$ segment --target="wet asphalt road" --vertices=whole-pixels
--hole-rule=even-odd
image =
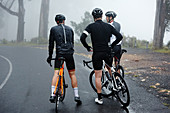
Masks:
[[[50,86],[53,73],[53,68],[49,67],[49,66],[46,62],[47,54],[47,50],[43,49],[28,47],[14,47],[0,46],[0,85],[2,85],[6,79],[6,82],[0,90],[0,113],[55,113],[55,105],[48,102],[50,94]],[[117,100],[108,98],[104,98],[104,105],[96,105],[94,101],[96,94],[90,86],[88,79],[91,70],[90,70],[83,66],[82,60],[87,58],[78,55],[74,55],[76,63],[76,74],[78,81],[79,89],[79,93],[81,97],[83,103],[81,106],[77,106],[73,99],[73,91],[71,87],[70,80],[66,71],[65,73],[66,81],[69,86],[66,93],[66,97],[63,103],[59,104],[59,113],[170,113],[170,110],[166,107],[154,96],[149,93],[143,88],[139,86],[133,81],[130,78],[126,77],[125,78],[130,91],[131,101],[130,105],[127,109],[123,109]],[[11,70],[11,73],[8,71]],[[10,62],[12,65],[11,67]]]

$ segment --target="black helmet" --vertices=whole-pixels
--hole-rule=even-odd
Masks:
[[[105,13],[105,17],[106,16],[114,18],[118,15],[116,13],[112,11],[109,11]]]
[[[56,15],[55,20],[57,23],[62,23],[63,20],[66,20],[65,16],[61,14],[57,14],[59,15]]]
[[[92,12],[92,14],[94,18],[98,18],[102,17],[103,11],[99,8],[95,8]]]

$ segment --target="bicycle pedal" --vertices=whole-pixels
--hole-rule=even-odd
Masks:
[[[65,88],[68,88],[68,84],[65,84]]]

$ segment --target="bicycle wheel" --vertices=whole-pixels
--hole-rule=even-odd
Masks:
[[[102,71],[101,83],[102,87],[102,93],[101,91],[102,96],[107,97],[111,96],[112,94],[112,85],[108,79],[107,78],[104,72]],[[94,69],[90,74],[89,78],[90,84],[94,91],[97,93],[97,91],[95,81],[95,76]]]
[[[124,79],[124,69],[120,64],[118,67],[118,70],[120,70],[120,73],[119,73]]]
[[[64,100],[66,91],[65,83],[65,79],[63,75],[63,93],[60,97],[60,101],[62,102]]]
[[[55,92],[56,97],[55,100],[56,106],[56,110],[55,108],[56,112],[57,113],[58,112],[58,108],[61,95],[60,86],[61,80],[61,76],[59,76],[59,80],[57,85],[56,94]]]
[[[128,88],[125,81],[119,73],[115,73],[116,82],[118,87],[118,92],[116,93],[117,95],[117,97],[121,104],[125,107],[127,107],[129,105],[130,101],[130,96]]]
[[[58,113],[58,109],[59,101],[59,97],[58,92],[56,92],[56,96],[55,101],[56,105],[55,109],[56,113]]]

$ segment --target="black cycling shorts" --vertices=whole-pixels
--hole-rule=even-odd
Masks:
[[[73,56],[73,54],[66,54],[62,55],[57,55],[56,58],[54,65],[55,70],[59,70],[60,69],[61,61],[57,59],[60,57],[64,57],[65,59],[66,66],[68,71],[76,70],[75,69],[75,64]]]
[[[101,70],[103,65],[103,61],[104,59],[105,63],[111,67],[112,67],[113,58],[111,58],[109,54],[106,52],[95,52],[95,54],[94,52],[92,56],[93,66],[94,70]]]
[[[119,62],[120,61],[121,55],[121,45],[115,45],[112,49],[112,50],[115,54],[114,58],[115,57],[116,57],[115,60],[116,62],[118,58]]]

